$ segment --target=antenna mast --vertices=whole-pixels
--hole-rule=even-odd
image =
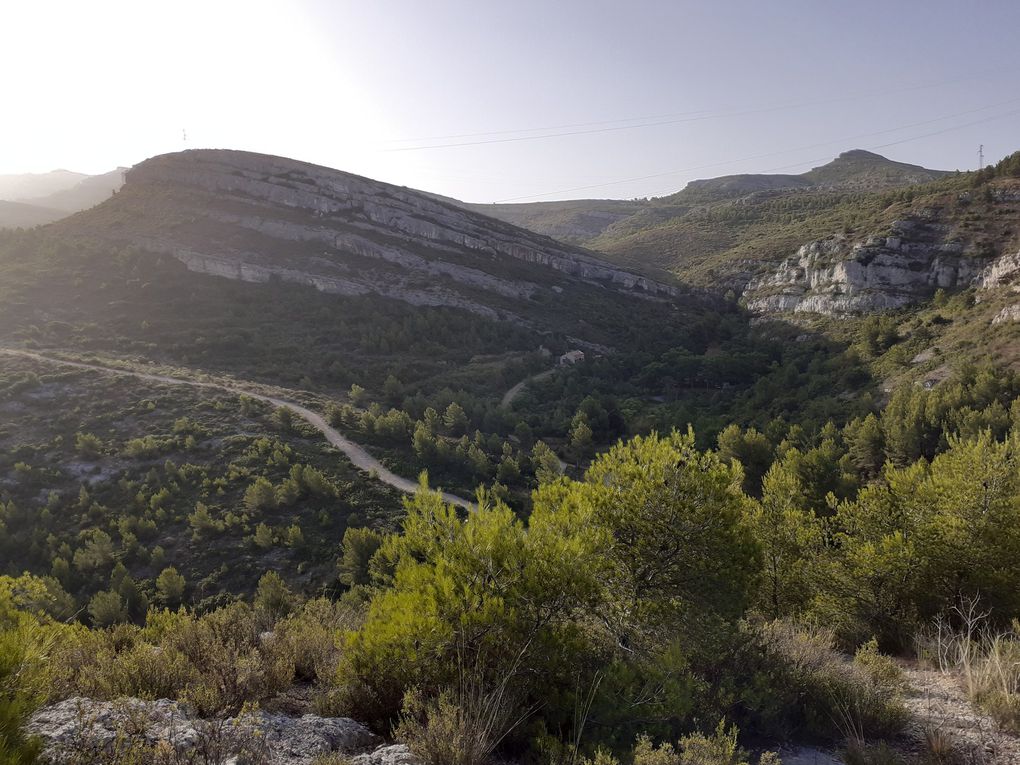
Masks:
[[[978,149],[979,163],[979,170],[983,169],[983,144],[981,144]]]

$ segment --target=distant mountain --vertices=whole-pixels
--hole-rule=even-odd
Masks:
[[[124,181],[125,168],[118,169],[101,175],[85,176],[71,186],[53,192],[44,196],[19,199],[33,204],[70,213],[86,209],[103,202],[122,186]]]
[[[611,229],[630,231],[658,224],[686,211],[685,206],[731,199],[757,193],[770,192],[841,190],[873,191],[930,182],[945,176],[947,172],[893,161],[865,150],[850,150],[827,164],[798,175],[780,174],[739,174],[691,181],[684,189],[674,194],[649,200],[573,200],[550,202],[487,205],[460,203],[466,207],[552,237],[578,244],[598,246],[596,239]]]
[[[668,198],[688,197],[706,194],[725,197],[764,191],[771,191],[812,187],[813,183],[803,175],[738,174],[710,179],[692,180],[682,191]]]
[[[121,168],[107,173],[93,176],[61,170],[43,174],[33,174],[0,176],[0,228],[31,227],[54,222],[68,215],[94,206],[106,200],[123,185],[125,168]]]
[[[45,196],[68,189],[89,177],[84,174],[63,170],[56,170],[47,173],[35,174],[0,175],[0,200],[15,201],[23,201]]]
[[[489,204],[455,203],[472,210],[547,235],[565,242],[582,243],[595,237],[609,226],[640,211],[645,206],[641,201],[609,200],[581,200],[512,204]]]
[[[67,213],[63,211],[31,204],[0,200],[0,228],[27,228],[50,223],[65,217]]]
[[[881,189],[928,183],[949,175],[950,171],[931,170],[920,166],[890,160],[878,154],[859,149],[845,152],[828,164],[815,168],[801,176],[815,186],[831,186],[841,188],[858,188],[871,191]]]

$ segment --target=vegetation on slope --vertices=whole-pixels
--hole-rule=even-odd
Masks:
[[[778,322],[752,324],[735,307],[673,316],[665,305],[599,304],[591,294],[569,295],[618,349],[534,382],[506,409],[498,401],[508,385],[553,363],[537,349],[567,350],[569,340],[447,309],[417,309],[375,298],[339,299],[284,285],[247,285],[209,279],[141,254],[17,233],[0,242],[5,343],[119,355],[300,388],[305,399],[408,475],[426,466],[449,487],[483,487],[477,511],[465,515],[427,491],[404,503],[344,463],[288,416],[229,394],[190,392],[5,359],[2,392],[0,632],[0,751],[13,762],[32,762],[34,745],[19,731],[33,706],[73,695],[181,698],[209,716],[235,712],[253,700],[272,707],[295,682],[310,687],[319,711],[352,715],[400,735],[432,761],[475,765],[497,754],[542,763],[750,762],[737,744],[787,738],[827,741],[891,736],[904,722],[899,672],[883,653],[908,654],[935,623],[965,649],[975,697],[1006,725],[1015,724],[1016,688],[988,680],[1016,648],[1007,626],[1018,616],[1020,383],[1014,373],[938,357],[914,360],[934,342],[988,357],[1007,348],[974,335],[972,295],[940,296],[920,310],[807,331]],[[977,598],[990,633],[984,645],[965,615]],[[904,384],[875,391],[868,369]],[[551,446],[571,462],[566,477]]]
[[[758,500],[743,493],[744,470],[721,453],[699,452],[691,435],[637,438],[598,456],[582,480],[556,479],[539,487],[526,523],[500,502],[484,496],[477,511],[463,516],[428,491],[408,501],[400,533],[373,539],[348,530],[344,542],[348,592],[337,605],[317,599],[303,605],[278,577],[262,577],[253,606],[235,604],[204,615],[150,610],[143,626],[94,631],[53,623],[66,597],[53,580],[6,579],[8,607],[55,643],[46,665],[24,656],[26,685],[18,704],[84,693],[103,699],[123,695],[187,699],[209,714],[238,709],[246,700],[270,701],[298,677],[315,684],[320,709],[370,720],[384,732],[391,723],[418,750],[455,758],[454,742],[475,741],[476,763],[495,750],[567,762],[600,746],[619,753],[678,741],[677,749],[736,746],[730,723],[750,737],[890,736],[904,721],[898,672],[876,649],[903,650],[937,616],[951,621],[961,605],[979,596],[998,626],[1020,612],[1015,589],[1019,538],[1014,431],[999,441],[986,431],[969,438],[950,438],[941,455],[898,468],[890,462],[857,497],[813,510],[790,451],[767,471]],[[217,681],[242,662],[249,668],[244,685]],[[836,645],[857,655],[851,662],[832,650]],[[799,626],[812,622],[831,625],[831,631]],[[275,634],[267,643],[257,635],[268,626]]]

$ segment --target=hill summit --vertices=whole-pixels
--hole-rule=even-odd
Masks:
[[[665,199],[678,201],[692,196],[708,193],[721,197],[773,190],[823,188],[864,190],[871,191],[927,183],[945,176],[947,172],[894,161],[883,156],[863,149],[854,149],[842,153],[832,161],[801,174],[744,174],[692,181],[681,191]]]
[[[687,212],[691,206],[734,200],[756,193],[821,192],[828,191],[857,192],[880,191],[936,181],[950,173],[895,161],[864,149],[854,149],[842,153],[832,161],[801,174],[738,174],[690,181],[681,191],[661,197],[641,200],[589,199],[491,205],[460,203],[463,207],[560,239],[617,255],[616,249],[599,240],[604,235],[613,239],[663,223]],[[641,264],[632,266],[659,273],[655,259],[641,258]]]

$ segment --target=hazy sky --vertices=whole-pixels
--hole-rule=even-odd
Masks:
[[[892,158],[939,168],[974,168],[980,143],[989,162],[1020,148],[1020,1],[892,0],[605,1],[601,0],[201,0],[131,0],[0,0],[0,69],[3,79],[0,125],[0,173],[39,172],[60,167],[94,174],[180,148],[226,147],[280,154],[473,201],[646,196],[670,193],[694,178],[741,172],[802,172],[851,147],[871,148]]]

